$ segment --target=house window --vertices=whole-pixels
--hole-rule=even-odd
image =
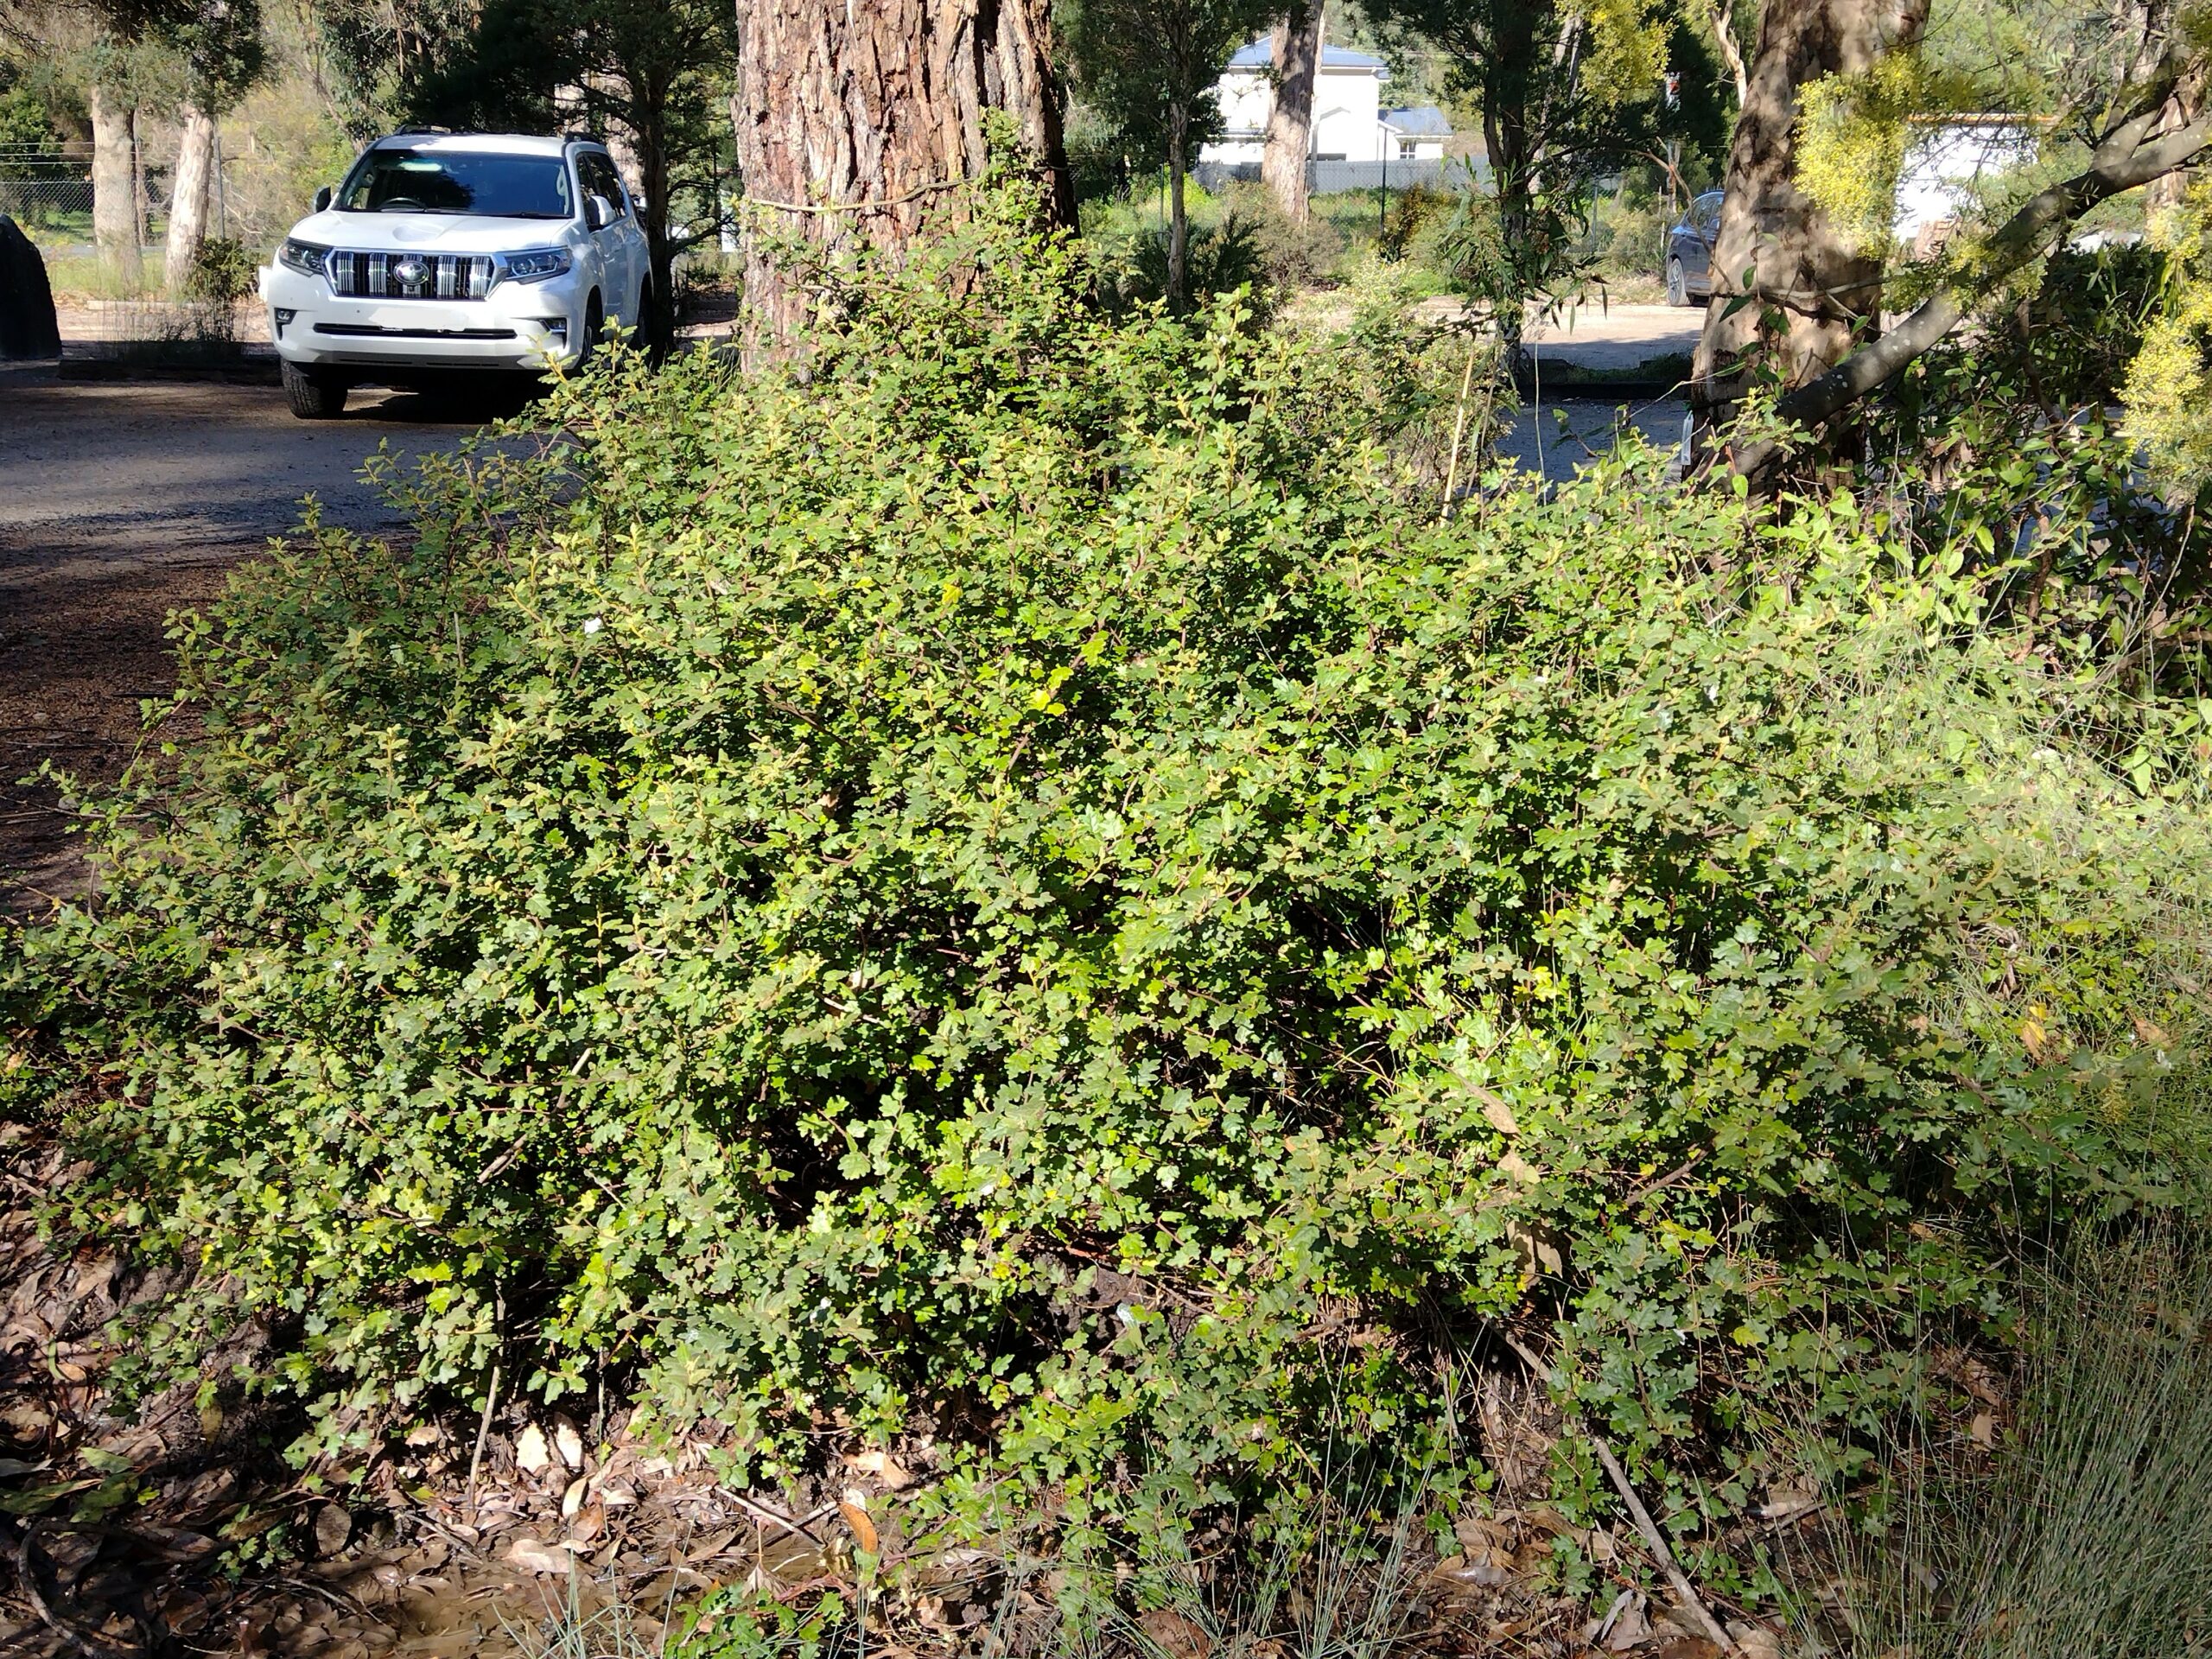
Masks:
[[[1407,138],[1400,138],[1397,143],[1398,158],[1403,161],[1415,160],[1417,150],[1416,141]]]

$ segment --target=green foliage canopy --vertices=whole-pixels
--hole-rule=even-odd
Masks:
[[[2193,1099],[2206,868],[2200,706],[2129,699],[1983,625],[1956,556],[1922,569],[1844,497],[1777,517],[1652,490],[1630,462],[1551,494],[1510,486],[1448,521],[1391,457],[1379,411],[1405,408],[1386,343],[1302,344],[1245,327],[1232,299],[1194,323],[1089,314],[1065,251],[996,226],[893,276],[860,270],[805,369],[740,380],[702,353],[653,378],[622,364],[558,397],[545,451],[428,465],[399,543],[310,528],[178,627],[183,689],[207,734],[99,806],[105,897],[10,939],[0,989],[16,1040],[72,1090],[72,1131],[102,1173],[75,1200],[80,1224],[126,1228],[198,1269],[154,1335],[156,1357],[257,1314],[334,1441],[376,1409],[476,1395],[503,1345],[533,1392],[557,1397],[617,1367],[665,1421],[728,1423],[743,1473],[788,1467],[816,1433],[888,1435],[924,1417],[1082,1508],[1132,1459],[1202,1494],[1310,1478],[1308,1414],[1324,1395],[1367,1432],[1414,1431],[1433,1409],[1428,1356],[1509,1318],[1549,1328],[1586,1405],[1647,1465],[1805,1387],[1841,1417],[1883,1398],[1892,1338],[1994,1306],[1987,1259],[2005,1224],[2172,1197]],[[1744,1496],[1727,1469],[1676,1458],[1674,1502],[1724,1507]]]

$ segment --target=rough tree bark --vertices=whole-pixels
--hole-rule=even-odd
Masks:
[[[92,134],[93,232],[99,264],[111,283],[137,284],[140,251],[134,162],[134,114],[127,96],[117,89],[94,82],[89,91],[89,111]]]
[[[1264,137],[1262,164],[1262,180],[1280,208],[1295,223],[1304,224],[1309,217],[1308,168],[1314,95],[1325,30],[1324,0],[1308,0],[1308,3],[1295,5],[1275,20],[1271,31],[1272,60],[1277,80]]]
[[[196,105],[184,106],[168,224],[165,259],[165,284],[172,296],[182,295],[207,234],[211,204],[213,198],[217,130],[213,117]]]
[[[1800,86],[1827,74],[1863,72],[1892,50],[1917,41],[1927,21],[1928,0],[1767,0],[1726,166],[1725,199],[1713,257],[1713,296],[1694,363],[1692,397],[1702,418],[1713,419],[1745,394],[1746,377],[1738,367],[1758,351],[1792,388],[1806,385],[1839,361],[1880,307],[1881,261],[1855,250],[1832,229],[1817,204],[1795,184],[1795,135]]]
[[[823,4],[821,0],[736,0],[742,39],[733,118],[748,214],[746,270],[749,343],[771,350],[804,321],[808,296],[773,246],[779,240],[798,240],[829,256],[861,238],[895,252],[959,208],[953,185],[985,169],[985,112],[1006,111],[1020,139],[1048,171],[1043,212],[1049,223],[1072,227],[1076,209],[1061,137],[1058,89],[1052,58],[1047,0],[872,0],[867,4]]]

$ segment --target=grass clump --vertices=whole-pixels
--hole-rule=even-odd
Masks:
[[[854,1440],[938,1433],[937,1503],[965,1515],[1042,1491],[1079,1528],[1124,1504],[1186,1506],[1320,1484],[1329,1444],[1435,1436],[1434,1357],[1511,1320],[1542,1344],[1678,1529],[1738,1508],[1757,1478],[1754,1428],[1780,1387],[1810,1387],[1831,1429],[1873,1421],[1930,1325],[1972,1331],[2004,1302],[1997,1242],[2051,1215],[2177,1200],[2193,1166],[2206,850],[2197,710],[2056,666],[1907,561],[1847,496],[1767,512],[1662,493],[1634,458],[1551,493],[1503,486],[1449,518],[1389,442],[1420,405],[1390,340],[1291,341],[1224,301],[1194,321],[1097,315],[1065,251],[987,226],[901,275],[855,271],[803,364],[745,379],[702,354],[652,375],[626,359],[558,393],[543,454],[435,463],[406,493],[416,533],[389,543],[309,525],[178,630],[181,690],[207,735],[92,805],[105,896],[10,940],[0,996],[99,1176],[77,1189],[72,1219],[197,1269],[146,1334],[149,1374],[255,1319],[279,1357],[258,1383],[315,1404],[303,1452],[346,1446],[390,1412],[481,1401],[493,1365],[548,1400],[612,1376],[667,1424],[715,1424],[733,1478],[779,1478]]]
[[[2023,1334],[2012,1400],[1979,1424],[1987,1452],[1970,1436],[1919,1432],[1897,1441],[1874,1491],[1817,1536],[1828,1545],[1826,1575],[1808,1569],[1808,1637],[1823,1650],[1872,1656],[1907,1651],[1932,1659],[2037,1659],[2063,1653],[2088,1659],[2142,1659],[2212,1652],[2212,1598],[2197,1567],[2212,1545],[2212,1470],[2202,1452],[2212,1436],[2212,1267],[2201,1233],[2156,1224],[2113,1237],[2082,1239],[2056,1263],[2031,1270],[2022,1291]]]

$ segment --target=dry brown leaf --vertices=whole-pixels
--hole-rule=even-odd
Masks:
[[[410,1430],[404,1438],[404,1444],[411,1448],[421,1449],[436,1446],[442,1438],[442,1430],[435,1424],[424,1424]]]
[[[1504,1585],[1513,1576],[1511,1557],[1486,1545],[1463,1554],[1445,1558],[1434,1570],[1434,1577],[1456,1584],[1494,1587]]]
[[[1629,1597],[1613,1619],[1611,1628],[1606,1633],[1604,1644],[1607,1650],[1616,1653],[1630,1652],[1650,1641],[1654,1633],[1645,1611],[1644,1598],[1639,1593]]]
[[[1160,1608],[1144,1613],[1136,1620],[1141,1631],[1170,1659],[1207,1659],[1212,1643],[1204,1630],[1184,1614],[1172,1609]]]
[[[873,1477],[887,1491],[895,1491],[912,1484],[913,1478],[906,1469],[886,1451],[871,1449],[846,1459],[847,1464],[857,1472]]]
[[[1522,1257],[1524,1268],[1532,1277],[1539,1274],[1556,1275],[1564,1272],[1565,1259],[1559,1235],[1548,1227],[1528,1225],[1517,1221],[1509,1220],[1504,1230],[1509,1243]]]
[[[1669,1642],[1649,1656],[1649,1659],[1720,1659],[1721,1650],[1710,1638],[1692,1636],[1681,1637]]]
[[[572,1570],[573,1558],[566,1550],[524,1535],[514,1540],[507,1553],[506,1560],[530,1573],[542,1575],[565,1574]]]
[[[1475,1085],[1474,1091],[1482,1106],[1484,1117],[1498,1132],[1510,1137],[1517,1135],[1521,1131],[1516,1118],[1510,1104],[1496,1093],[1480,1085]]]
[[[318,1554],[325,1557],[334,1556],[342,1550],[350,1539],[353,1532],[353,1520],[346,1510],[339,1503],[325,1503],[316,1511],[313,1524],[313,1531]]]
[[[1465,1550],[1473,1551],[1497,1546],[1510,1548],[1514,1541],[1514,1531],[1510,1526],[1493,1518],[1473,1515],[1462,1515],[1454,1521],[1453,1527],[1455,1536]]]
[[[595,1499],[581,1508],[575,1519],[568,1542],[573,1547],[580,1545],[591,1546],[602,1538],[607,1529],[605,1506],[599,1500]]]
[[[518,1468],[534,1475],[541,1472],[550,1465],[551,1459],[545,1435],[536,1424],[525,1425],[517,1437],[515,1446],[515,1462]]]
[[[1726,1629],[1738,1644],[1738,1650],[1744,1659],[1782,1659],[1781,1640],[1775,1632],[1766,1627],[1745,1621],[1730,1621]]]
[[[587,1478],[580,1477],[569,1483],[564,1491],[561,1505],[561,1516],[563,1520],[572,1519],[583,1505],[588,1484]]]
[[[1993,1413],[1985,1410],[1976,1414],[1972,1420],[1969,1429],[1970,1436],[1977,1445],[1986,1449],[1993,1449],[1997,1442],[1996,1421]]]
[[[564,1465],[573,1471],[583,1467],[583,1444],[580,1432],[575,1425],[565,1418],[559,1418],[555,1421],[554,1449]]]
[[[854,1536],[858,1548],[868,1554],[880,1554],[880,1538],[874,1525],[863,1509],[849,1496],[838,1504],[839,1513]]]

